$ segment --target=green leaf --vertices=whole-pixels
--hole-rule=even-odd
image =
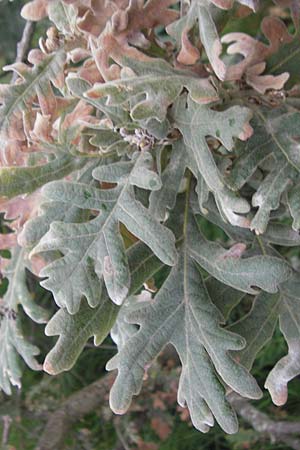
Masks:
[[[40,370],[41,367],[34,357],[39,354],[39,349],[28,341],[23,332],[20,319],[18,316],[18,305],[22,305],[25,312],[31,319],[38,323],[45,323],[48,319],[48,312],[33,301],[32,295],[29,291],[26,284],[26,275],[25,252],[20,247],[16,247],[12,253],[12,257],[7,266],[3,271],[3,275],[8,279],[9,283],[7,291],[4,296],[0,301],[0,339],[1,343],[0,354],[0,387],[7,394],[11,394],[11,384],[15,386],[21,387],[21,377],[22,373],[20,359],[21,357],[29,367],[34,370]]]
[[[222,283],[212,277],[208,277],[205,281],[205,285],[212,300],[215,305],[221,312],[226,321],[229,317],[231,312],[240,302],[244,298],[246,294]]]
[[[106,105],[106,99],[104,98],[95,99],[91,98],[87,98],[84,94],[91,89],[92,85],[87,81],[81,78],[74,76],[74,74],[69,74],[66,80],[67,86],[73,95],[83,100],[87,103],[93,106],[99,110],[107,116],[116,125],[123,125],[123,126],[131,121],[128,112],[123,108],[119,106],[115,107]]]
[[[51,223],[58,221],[68,223],[79,223],[85,221],[89,216],[89,211],[75,206],[71,203],[67,204],[58,200],[58,201],[43,202],[40,206],[40,213],[38,216],[28,220],[25,224],[18,236],[18,242],[23,247],[29,248],[35,246],[48,231],[50,227]],[[77,173],[76,181],[92,186],[96,184],[96,180],[93,179],[92,174],[93,169],[97,167],[100,163],[98,162],[88,163],[78,175]]]
[[[288,194],[288,204],[290,211],[291,215],[293,218],[293,222],[292,226],[295,231],[299,230],[300,226],[300,184],[298,183],[292,188]]]
[[[86,162],[85,158],[76,158],[73,156],[67,154],[57,155],[55,159],[43,165],[23,167],[0,167],[0,195],[9,198],[11,198],[24,193],[30,193],[41,187],[46,183],[53,180],[60,179],[74,171],[83,167]]]
[[[255,108],[255,118],[253,122],[254,134],[245,144],[239,144],[238,157],[234,163],[227,182],[234,190],[238,190],[247,183],[256,189],[252,199],[253,207],[259,207],[249,227],[258,234],[262,234],[266,232],[272,210],[278,209],[283,194],[289,190],[293,183],[297,183],[299,176],[300,163],[297,137],[300,117],[298,112],[288,112],[284,106],[269,111],[265,108]],[[290,210],[293,217],[297,214],[297,195],[293,195],[293,188],[289,195],[291,202]],[[267,171],[265,178],[261,181],[263,171]],[[259,178],[255,180],[255,171]],[[251,176],[254,180],[251,184]]]
[[[140,325],[139,331],[131,337],[122,349],[107,365],[108,370],[118,369],[118,374],[110,396],[110,404],[114,412],[123,413],[128,409],[132,396],[140,391],[144,374],[151,362],[168,343],[173,344],[179,355],[182,366],[178,396],[179,403],[183,406],[188,405],[194,426],[203,431],[207,431],[213,424],[213,414],[221,426],[227,433],[234,433],[237,429],[236,417],[230,405],[226,401],[224,388],[218,376],[235,391],[249,398],[259,398],[261,393],[256,383],[249,373],[229,356],[229,350],[241,350],[244,346],[244,341],[240,337],[221,328],[219,324],[223,321],[222,315],[212,303],[200,273],[191,254],[199,232],[192,216],[190,217],[185,241],[181,249],[179,259],[154,300],[145,306],[143,305],[130,315],[130,322]]]
[[[11,317],[5,317],[1,319],[0,326],[0,338],[1,342],[0,355],[0,386],[6,394],[11,395],[11,384],[20,388],[21,386],[21,380],[22,372],[19,359],[21,357],[32,370],[40,370],[41,367],[34,357],[39,354],[39,349],[25,340],[19,321]]]
[[[215,278],[225,284],[243,292],[251,294],[255,294],[259,291],[254,287],[258,287],[267,292],[272,293],[277,293],[280,284],[288,279],[291,275],[291,271],[287,262],[281,258],[265,255],[260,255],[247,257],[243,257],[243,250],[247,247],[243,244],[237,244],[228,250],[224,249],[221,245],[216,242],[207,241],[199,232],[190,254],[199,265]]]
[[[62,32],[67,35],[74,35],[76,31],[76,26],[77,12],[76,7],[71,4],[68,4],[60,0],[55,0],[50,2],[48,6],[48,15],[50,20],[54,23],[58,30]]]
[[[280,203],[281,197],[292,180],[293,175],[295,175],[295,171],[291,170],[291,166],[287,163],[278,168],[274,168],[261,183],[255,194],[252,196],[252,205],[259,208],[251,222],[250,228],[256,232],[256,234],[260,234],[264,233],[267,227],[269,220],[271,210],[274,210],[278,208]]]
[[[254,130],[253,135],[245,142],[239,142],[236,148],[237,157],[234,161],[230,174],[227,179],[227,181],[234,190],[240,189],[251,177],[257,169],[258,166],[265,161],[268,156],[274,151],[274,145],[276,145],[274,141],[268,132],[265,122],[264,122],[255,115],[251,123]]]
[[[84,131],[84,134],[90,136],[89,141],[93,146],[99,147],[101,153],[105,154],[115,152],[119,155],[125,154],[130,152],[135,147],[128,142],[116,131],[110,128],[102,126],[87,127]]]
[[[197,5],[196,14],[198,15],[199,31],[201,41],[205,49],[208,59],[211,64],[213,69],[217,76],[220,80],[224,80],[226,75],[226,67],[222,60],[219,57],[221,53],[222,49],[221,43],[218,34],[211,12],[211,10],[207,1],[208,0],[196,0],[195,3]]]
[[[234,137],[244,138],[249,131],[249,121],[251,117],[251,113],[249,109],[237,106],[232,107],[222,112],[215,111],[206,106],[197,104],[188,96],[186,105],[186,98],[182,96],[176,103],[173,112],[176,127],[181,131],[188,152],[190,152],[191,169],[195,176],[199,173],[203,178],[210,191],[214,193],[215,198],[222,216],[235,225],[248,223],[246,219],[234,213],[247,213],[250,209],[246,200],[238,197],[231,191],[227,188],[225,180],[218,168],[212,152],[207,143],[206,138],[211,136],[219,140],[224,146],[229,151],[233,149],[234,141]]]
[[[300,122],[300,112],[289,112],[283,111],[280,107],[270,112],[263,109],[256,108],[255,112],[265,127],[269,135],[273,142],[273,149],[274,155],[280,164],[280,166],[286,162],[291,166],[291,170],[296,169],[297,172],[300,172],[300,158],[297,139]]]
[[[208,103],[217,99],[215,91],[209,81],[195,76],[191,73],[173,69],[165,60],[139,61],[127,58],[123,58],[123,64],[129,67],[134,72],[129,75],[126,73],[123,78],[105,83],[98,83],[83,95],[88,99],[100,99],[107,96],[107,105],[113,106],[126,104],[132,101],[131,112],[131,116],[133,120],[140,121],[155,119],[162,122],[166,116],[168,108],[176,99],[185,87],[188,91],[195,102]]]
[[[276,75],[285,72],[289,73],[290,75],[289,79],[286,85],[287,88],[290,88],[300,81],[299,71],[300,57],[300,35],[298,31],[295,36],[292,42],[280,46],[279,50],[267,59],[267,67],[268,73]]]
[[[109,333],[117,317],[119,308],[109,299],[108,295],[100,290],[98,293],[99,297],[98,306],[92,309],[85,301],[81,302],[79,309],[75,314],[69,314],[66,309],[60,309],[49,322],[46,328],[45,332],[47,336],[52,336],[59,335],[59,338],[54,347],[48,354],[45,360],[43,369],[50,374],[54,375],[72,368],[82,351],[86,343],[91,336],[94,336],[94,341],[95,345],[100,345]]]
[[[8,308],[16,313],[18,310],[18,305],[21,305],[26,314],[34,321],[37,323],[46,323],[50,314],[45,309],[41,307],[34,301],[31,293],[29,292],[26,281],[26,251],[18,246],[12,251],[12,256],[10,261],[3,271],[3,275],[8,279],[9,283],[7,291],[1,302]]]
[[[273,401],[276,405],[280,406],[286,403],[288,394],[287,386],[288,382],[300,374],[300,299],[299,294],[300,290],[300,281],[299,274],[295,274],[293,278],[283,285],[281,291],[280,316],[279,320],[280,324],[280,328],[288,344],[288,354],[279,360],[269,374],[265,383],[265,387],[269,390]]]
[[[292,230],[290,226],[281,223],[271,222],[268,226],[265,232],[261,237],[264,241],[270,243],[282,246],[290,247],[299,246],[300,244],[300,234],[296,231]]]
[[[95,307],[98,303],[102,274],[109,294],[115,303],[121,304],[126,297],[130,286],[130,275],[123,242],[119,230],[119,222],[123,223],[131,233],[147,244],[158,257],[166,264],[173,265],[176,260],[175,240],[172,232],[153,219],[145,207],[135,199],[133,185],[148,189],[156,189],[160,187],[160,181],[158,175],[149,169],[152,158],[148,152],[143,152],[133,161],[120,162],[97,168],[93,173],[94,178],[109,183],[118,183],[117,188],[107,189],[97,189],[82,183],[54,182],[44,187],[43,194],[54,202],[59,201],[83,209],[91,209],[102,212],[95,218],[82,224],[72,224],[57,222],[51,224],[50,229],[35,248],[32,253],[60,250],[64,256],[53,262],[41,271],[41,276],[49,277],[42,282],[43,286],[52,291],[58,305],[67,308],[70,313],[74,313],[78,311],[82,294],[86,297],[90,306]]]
[[[117,332],[115,321],[120,324],[119,315],[123,315],[123,304],[121,309],[112,303],[104,287],[102,290],[98,292],[99,298],[98,304],[95,308],[91,308],[87,303],[82,301],[79,309],[76,314],[70,315],[66,309],[61,309],[55,314],[46,327],[46,335],[60,335],[54,347],[47,356],[44,363],[44,370],[49,373],[56,374],[70,369],[75,363],[89,338],[93,336],[95,345],[100,345],[111,330],[115,335]],[[152,277],[161,269],[163,265],[159,259],[143,244],[139,242],[127,250],[128,261],[130,269],[132,283],[129,293],[134,294],[140,290],[144,282]]]
[[[168,164],[161,176],[162,185],[160,189],[151,192],[149,200],[149,205],[151,213],[159,220],[164,220],[167,212],[173,209],[175,205],[177,195],[183,178],[187,163],[187,157],[184,146],[181,140],[174,143]]]
[[[51,91],[50,82],[55,83],[59,74],[61,73],[65,60],[65,53],[61,50],[45,57],[41,63],[21,74],[25,80],[19,84],[15,83],[6,88],[3,103],[0,109],[0,134],[4,137],[15,137],[17,130],[15,129],[18,121],[22,120],[22,112],[28,113],[27,108],[31,107],[31,103],[37,94],[39,100],[42,101],[49,96],[49,91]],[[44,111],[45,114],[49,114],[51,111]]]
[[[273,335],[278,318],[281,299],[280,293],[274,294],[270,294],[263,292],[256,297],[254,301],[250,312],[237,322],[232,325],[229,330],[244,337],[247,343],[246,348],[238,352],[238,358],[239,362],[250,370],[257,355],[262,348],[269,342]]]
[[[212,201],[208,201],[205,205],[206,211],[201,213],[206,219],[219,227],[233,240],[246,243],[253,243],[255,236],[250,230],[229,224],[223,221],[218,212],[216,207]],[[292,230],[290,226],[279,222],[271,222],[264,233],[260,237],[261,240],[267,244],[273,244],[290,247],[296,246],[300,245],[300,236],[298,232]]]

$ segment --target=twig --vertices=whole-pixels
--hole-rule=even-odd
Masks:
[[[231,394],[229,397],[229,401],[234,407],[237,412],[245,421],[251,425],[254,430],[261,434],[269,437],[273,442],[278,441],[283,442],[293,449],[296,450],[300,450],[300,440],[292,436],[294,434],[300,434],[300,422],[276,421],[273,420],[250,404],[247,400],[235,394]]]
[[[64,441],[71,429],[72,425],[85,415],[94,411],[103,405],[115,375],[107,374],[99,380],[84,388],[72,395],[64,401],[60,408],[51,414],[37,446],[35,450],[62,450],[64,447]],[[282,421],[276,421],[269,418],[267,414],[263,413],[250,404],[247,400],[235,394],[230,394],[229,400],[236,410],[238,414],[258,432],[262,437],[271,439],[274,442],[282,442],[294,450],[300,450],[300,438],[296,437],[300,434],[300,422]],[[128,445],[125,441],[117,420],[117,418],[114,423],[118,439],[124,448],[128,450]]]
[[[26,58],[29,50],[30,49],[31,41],[35,28],[35,22],[30,21],[26,21],[25,28],[24,26],[22,37],[18,44],[17,45],[17,55],[15,61],[16,62],[21,62],[25,61]],[[17,74],[14,72],[12,79],[12,83],[14,83],[15,82],[17,78]]]
[[[2,417],[3,423],[2,444],[2,448],[4,448],[6,445],[8,441],[10,426],[12,422],[12,421],[11,417],[7,415],[3,415]]]
[[[117,436],[124,449],[125,450],[130,450],[130,448],[123,434],[120,426],[120,422],[118,417],[116,417],[114,421],[114,425]]]

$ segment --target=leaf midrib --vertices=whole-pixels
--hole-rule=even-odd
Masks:
[[[18,95],[14,102],[11,105],[5,112],[5,115],[2,124],[1,128],[5,125],[3,124],[9,123],[10,118],[18,104],[22,102],[23,103],[24,102],[25,104],[25,100],[28,94],[31,90],[33,86],[41,80],[47,71],[52,65],[52,63],[56,62],[56,58],[59,59],[58,56],[60,57],[62,55],[62,51],[53,57],[49,59],[49,60],[42,70],[29,84],[20,96]],[[23,85],[18,85],[16,86],[20,87]],[[25,81],[24,85],[27,82]]]

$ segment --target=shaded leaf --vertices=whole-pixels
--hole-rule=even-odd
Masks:
[[[210,277],[205,280],[205,284],[209,294],[215,306],[219,309],[223,316],[226,321],[229,318],[230,314],[234,307],[238,305],[245,295],[245,293],[234,289],[220,282],[212,277]]]
[[[0,195],[9,198],[11,198],[24,193],[30,193],[41,187],[46,183],[53,180],[62,178],[70,173],[83,167],[86,162],[83,158],[76,158],[67,154],[59,155],[51,161],[43,165],[23,167],[0,167]]]
[[[26,276],[25,253],[20,247],[16,247],[12,253],[12,257],[7,266],[3,271],[3,275],[8,278],[9,283],[7,291],[4,296],[0,301],[0,338],[1,342],[0,355],[0,387],[7,394],[11,394],[11,385],[21,387],[21,379],[22,371],[20,361],[21,357],[29,367],[34,370],[40,370],[41,367],[34,357],[39,354],[39,349],[27,340],[23,332],[20,319],[18,316],[18,305],[22,305],[25,312],[31,319],[38,323],[45,323],[48,319],[48,312],[33,301],[32,295],[29,291],[26,284]]]
[[[247,343],[246,348],[238,352],[238,358],[239,362],[250,370],[257,355],[262,348],[269,342],[273,335],[278,318],[281,300],[280,293],[275,294],[261,293],[255,298],[252,307],[249,313],[240,320],[229,327],[229,330],[244,337]]]
[[[216,242],[208,241],[198,232],[197,240],[193,245],[190,254],[199,265],[215,278],[225,284],[243,292],[251,294],[257,294],[256,286],[267,292],[276,294],[280,284],[288,279],[291,275],[291,271],[288,264],[284,259],[266,255],[246,257],[239,253],[239,247],[236,255],[232,249],[226,250]],[[246,247],[244,244],[237,244],[233,247],[240,245]]]
[[[91,308],[86,302],[81,302],[79,310],[73,315],[69,314],[66,309],[60,309],[51,319],[46,328],[46,334],[60,336],[54,347],[48,354],[44,363],[44,370],[52,374],[56,374],[69,369],[74,365],[89,338],[93,336],[95,345],[100,345],[107,335],[111,332],[119,345],[122,346],[123,341],[128,335],[128,330],[131,331],[128,327],[135,328],[131,325],[125,324],[124,319],[124,304],[121,309],[112,303],[104,287],[102,290],[98,292],[99,298],[98,304],[95,308]],[[144,282],[151,277],[161,269],[163,265],[143,243],[135,243],[127,252],[132,282],[129,294],[135,294],[140,290]],[[123,326],[122,337],[120,334],[120,326]],[[124,335],[124,327],[126,335]]]
[[[182,141],[178,141],[173,145],[169,163],[163,172],[161,176],[162,187],[158,190],[151,192],[149,199],[150,210],[158,220],[164,220],[166,216],[166,213],[174,208],[177,196],[183,177],[187,164],[187,156]]]
[[[224,177],[219,170],[210,148],[207,143],[206,138],[211,136],[221,141],[224,146],[227,150],[232,150],[234,143],[234,137],[238,137],[241,139],[247,139],[251,134],[251,127],[249,123],[251,116],[250,110],[237,106],[228,109],[222,112],[215,111],[205,106],[197,104],[188,96],[186,105],[186,100],[183,96],[176,104],[173,112],[176,127],[181,131],[183,138],[188,150],[190,149],[191,153],[192,170],[195,175],[199,172],[205,181],[210,191],[214,193],[215,198],[222,215],[230,222],[236,225],[244,223],[246,227],[248,223],[245,218],[238,216],[234,213],[247,213],[249,210],[249,206],[246,200],[238,197],[227,188]]]
[[[280,309],[280,328],[288,344],[288,354],[279,360],[269,374],[265,383],[265,387],[269,390],[273,401],[276,405],[280,406],[286,403],[288,394],[287,383],[300,373],[300,352],[299,348],[300,338],[300,307],[299,289],[300,285],[299,276],[295,275],[294,277],[282,286],[282,291]]]
[[[293,218],[293,224],[292,226],[295,231],[299,230],[300,226],[300,184],[296,184],[290,191],[288,195],[288,204],[290,211],[291,215]]]

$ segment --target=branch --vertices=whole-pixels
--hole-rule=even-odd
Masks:
[[[60,408],[52,413],[49,418],[38,444],[35,450],[62,450],[64,447],[64,441],[72,427],[79,419],[92,412],[103,405],[105,401],[105,398],[109,392],[114,377],[112,374],[108,374],[95,382],[87,386],[81,390],[73,394],[63,402]]]
[[[21,62],[25,61],[26,58],[31,44],[31,40],[36,26],[35,22],[30,21],[26,21],[25,28],[24,26],[22,37],[21,39],[17,45],[17,54],[15,62]],[[17,76],[16,72],[15,71],[12,78],[12,83],[16,82]]]
[[[85,415],[94,411],[103,405],[108,394],[114,378],[114,374],[108,374],[77,392],[64,401],[60,408],[51,414],[37,446],[35,450],[62,450],[64,445],[64,441],[74,424]],[[282,421],[275,421],[269,418],[266,414],[261,412],[253,406],[245,399],[235,394],[230,394],[229,400],[236,410],[239,415],[256,431],[263,437],[267,437],[273,442],[282,442],[294,450],[300,450],[300,439],[292,435],[300,435],[300,422]],[[119,439],[125,448],[124,442],[117,425],[116,429]],[[118,418],[115,424],[118,425]]]
[[[230,403],[232,404],[239,415],[259,433],[268,436],[273,442],[278,441],[283,442],[293,449],[296,450],[300,450],[300,439],[294,438],[291,434],[300,434],[300,422],[275,421],[270,419],[266,414],[261,412],[253,406],[245,399],[235,394],[230,394],[229,399]]]
[[[11,417],[7,415],[3,415],[2,417],[3,423],[2,443],[2,448],[3,448],[7,445],[9,434],[9,432],[12,421]]]

